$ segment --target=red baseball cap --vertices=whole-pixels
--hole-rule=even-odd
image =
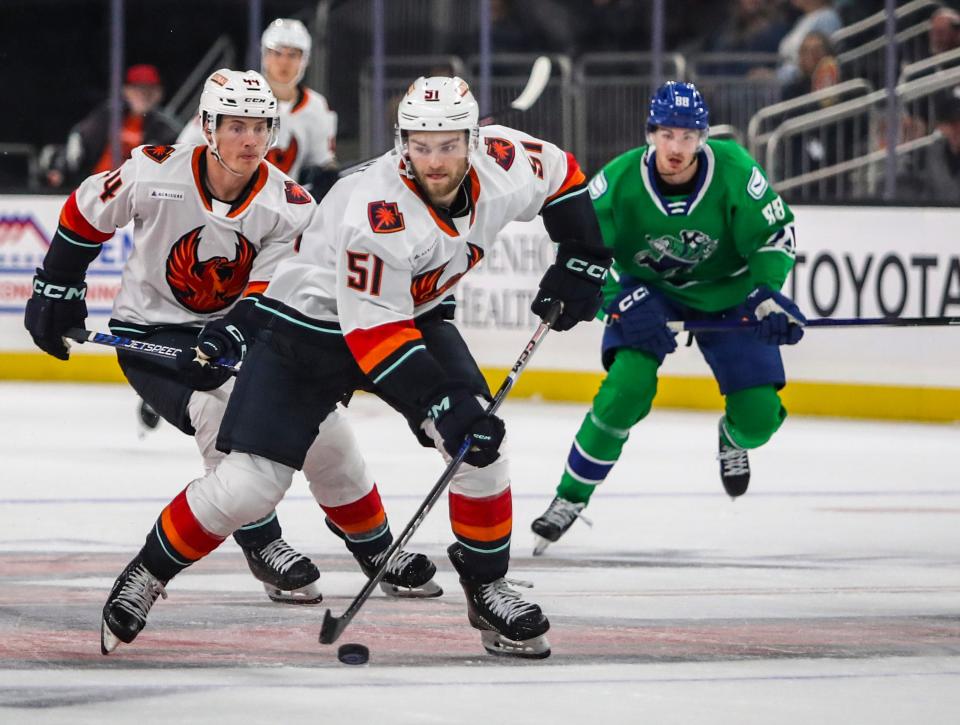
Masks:
[[[148,64],[139,64],[128,67],[125,78],[125,84],[130,85],[157,86],[161,85],[161,81],[159,73],[156,66]]]

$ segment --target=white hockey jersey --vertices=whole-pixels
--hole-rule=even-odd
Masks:
[[[336,139],[338,115],[330,109],[324,96],[308,88],[301,88],[295,101],[279,101],[280,122],[277,143],[267,154],[268,160],[293,179],[298,179],[302,168],[311,166],[330,167],[336,164]],[[181,130],[177,143],[201,144],[205,143],[198,115]]]
[[[61,212],[61,230],[67,242],[91,247],[110,238],[115,229],[134,221],[134,243],[122,274],[120,291],[114,301],[113,318],[143,325],[168,324],[203,324],[208,318],[221,316],[243,295],[264,290],[280,259],[293,255],[294,244],[306,227],[316,206],[309,193],[272,165],[262,162],[246,192],[231,206],[211,198],[200,179],[206,146],[139,146],[119,169],[88,177],[70,197]]]
[[[417,185],[403,173],[403,163],[394,152],[382,156],[369,167],[338,182],[322,202],[303,237],[298,254],[280,263],[265,295],[316,321],[338,322],[362,370],[370,376],[420,337],[411,320],[439,305],[451,293],[462,276],[480,262],[497,235],[511,220],[532,220],[544,206],[585,181],[574,157],[552,144],[500,125],[481,128],[479,148],[473,155],[467,181],[472,203],[470,214],[452,219],[428,203]]]

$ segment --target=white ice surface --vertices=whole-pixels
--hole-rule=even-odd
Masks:
[[[376,594],[340,640],[368,643],[373,653],[368,667],[343,666],[316,638],[325,605],[340,613],[364,581],[338,541],[329,534],[300,476],[279,508],[286,540],[318,561],[325,601],[320,607],[284,607],[268,602],[231,541],[174,580],[137,641],[106,658],[98,653],[98,614],[114,577],[137,550],[162,507],[198,473],[199,461],[191,440],[166,424],[141,442],[136,436],[134,394],[124,386],[0,384],[0,723],[134,722],[139,723],[589,723],[960,723],[960,493],[956,462],[960,428],[789,418],[772,443],[752,454],[753,478],[749,494],[733,503],[721,493],[715,458],[716,415],[656,411],[636,429],[619,464],[586,510],[595,527],[578,524],[544,558],[532,559],[529,523],[548,504],[585,406],[508,401],[502,410],[510,436],[514,499],[513,576],[536,583],[529,595],[551,616],[553,657],[535,663],[487,657],[466,621],[462,596],[443,550],[452,539],[444,501],[438,504],[410,545],[433,556],[445,597],[423,602],[393,601]],[[358,396],[348,411],[375,474],[395,532],[401,529],[443,468],[437,453],[419,448],[399,417],[375,399]]]

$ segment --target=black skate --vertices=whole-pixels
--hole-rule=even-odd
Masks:
[[[540,556],[550,544],[556,542],[572,525],[578,518],[584,521],[588,526],[592,526],[592,522],[586,517],[582,513],[587,503],[574,503],[558,496],[554,498],[546,511],[531,523],[531,528],[536,536],[533,556]]]
[[[400,598],[427,598],[438,597],[443,594],[443,590],[433,579],[437,567],[426,555],[407,551],[400,548],[380,582],[380,589],[389,596]],[[370,579],[383,562],[387,549],[375,555],[369,556],[352,553],[365,575]],[[346,540],[345,534],[327,517],[325,521],[329,529],[341,539]]]
[[[461,546],[458,541],[448,548],[448,553],[455,568],[461,574],[460,579],[467,601],[469,623],[476,629],[480,630],[482,643],[487,652],[496,655],[536,659],[548,658],[551,653],[550,646],[545,636],[550,624],[538,605],[524,601],[510,585],[517,585],[532,588],[532,583],[500,578],[488,583],[481,583],[465,578],[462,573],[463,563]]]
[[[145,401],[141,400],[138,407],[138,413],[137,417],[138,423],[138,436],[141,440],[149,433],[156,429],[159,425],[161,421],[160,415]]]
[[[269,598],[276,602],[298,604],[311,604],[320,602],[322,597],[318,584],[320,573],[312,561],[289,546],[281,537],[258,549],[242,548],[251,572],[262,584]]]
[[[116,580],[104,606],[101,630],[101,651],[104,656],[116,649],[120,643],[131,644],[146,624],[146,617],[158,597],[167,598],[164,581],[158,579],[147,569],[138,554],[127,566]]]
[[[741,448],[731,441],[725,432],[723,419],[720,420],[719,429],[718,458],[720,464],[720,476],[726,493],[733,499],[742,495],[747,491],[750,479],[750,467],[747,449]]]

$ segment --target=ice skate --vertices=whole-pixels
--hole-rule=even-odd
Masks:
[[[320,602],[322,597],[318,584],[320,573],[312,561],[289,546],[281,537],[258,549],[242,549],[251,572],[261,582],[269,598],[276,602],[298,604],[311,604]]]
[[[437,567],[426,555],[400,549],[397,553],[380,582],[380,589],[389,596],[401,598],[427,598],[438,597],[443,594],[443,590],[433,579]],[[353,554],[365,575],[369,578],[373,575],[383,562],[387,549],[373,556]],[[345,535],[328,517],[325,521],[329,529],[341,539],[345,540]]]
[[[482,643],[487,652],[495,655],[537,659],[549,657],[551,650],[545,635],[549,628],[549,622],[538,605],[525,601],[511,586],[533,587],[531,583],[502,578],[486,583],[479,583],[463,577],[463,563],[460,543],[455,543],[448,548],[448,553],[454,566],[461,575],[460,582],[466,596],[469,622],[476,629],[480,630]]]
[[[720,463],[720,474],[722,483],[727,494],[733,499],[742,495],[747,491],[750,478],[750,469],[748,451],[731,442],[724,429],[722,418],[719,425],[718,459]]]
[[[127,566],[116,580],[104,606],[101,630],[101,653],[106,655],[112,652],[122,643],[131,644],[146,624],[147,615],[158,597],[167,598],[164,581],[158,579],[147,569],[138,554]]]
[[[592,526],[592,522],[586,517],[582,513],[587,503],[574,503],[558,496],[553,499],[546,512],[532,522],[531,528],[535,535],[535,546],[533,552],[534,556],[542,555],[548,546],[558,540],[572,525],[578,518],[584,521],[588,526]]]

